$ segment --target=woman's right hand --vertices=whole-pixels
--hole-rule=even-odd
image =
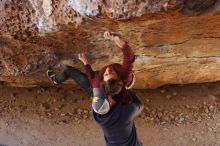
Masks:
[[[108,31],[105,31],[104,34],[104,38],[107,39],[111,40],[111,41],[115,42],[116,45],[120,48],[122,48],[124,46],[125,42],[118,37],[120,36],[115,36]]]
[[[78,55],[78,59],[85,65],[89,64],[88,63],[88,60],[84,53],[79,53]]]

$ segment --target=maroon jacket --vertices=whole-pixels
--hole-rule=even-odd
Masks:
[[[127,92],[126,88],[132,85],[134,78],[133,69],[132,71],[134,60],[135,62],[135,56],[133,51],[130,47],[127,42],[126,42],[124,46],[121,49],[123,53],[123,62],[122,64],[114,63],[103,67],[99,72],[97,76],[98,80],[101,81],[103,80],[103,75],[107,67],[108,67],[112,66],[121,80],[123,81],[124,85],[124,86],[121,92],[113,97],[116,101],[120,101],[123,103],[129,103],[131,100],[132,99],[130,94]],[[89,64],[88,64],[86,65],[85,66],[85,70],[88,77],[90,81],[95,77],[95,73],[94,72]]]

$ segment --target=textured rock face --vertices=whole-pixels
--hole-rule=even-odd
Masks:
[[[73,23],[78,25],[82,23],[83,19],[94,16],[99,16],[105,14],[110,18],[115,19],[128,19],[148,14],[159,12],[175,12],[184,14],[188,15],[192,15],[207,14],[208,12],[214,14],[219,14],[219,0],[201,0],[197,1],[183,0],[121,0],[109,0],[111,1],[97,0],[86,1],[84,0],[38,0],[40,1],[32,0],[1,0],[0,3],[0,20],[1,30],[0,34],[5,34],[14,36],[19,38],[37,35],[36,33],[41,32],[51,32],[55,30],[59,30],[59,26],[64,24]]]
[[[219,8],[220,2],[217,0],[201,0],[197,1],[183,0],[179,1],[165,0],[152,1],[150,0],[143,1],[125,0],[103,1],[99,0],[83,1],[69,0],[41,0],[37,1],[31,0],[18,1],[14,0],[4,0],[0,2],[0,45],[0,81],[15,86],[47,86],[51,84],[44,74],[48,66],[52,66],[56,69],[59,69],[61,60],[66,59],[71,59],[76,67],[82,69],[82,65],[77,59],[77,53],[81,52],[85,52],[94,68],[98,69],[107,64],[113,62],[121,62],[121,51],[112,43],[103,39],[103,31],[109,30],[120,35],[129,42],[135,51],[137,57],[134,68],[136,75],[136,88],[153,88],[168,84],[184,84],[191,83],[212,82],[220,80],[220,23]],[[130,19],[126,21],[121,21],[117,19]],[[137,19],[138,16],[143,16]]]

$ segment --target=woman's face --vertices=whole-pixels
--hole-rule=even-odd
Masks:
[[[103,79],[104,81],[108,81],[110,79],[118,79],[117,73],[115,71],[113,67],[107,67],[103,75]]]

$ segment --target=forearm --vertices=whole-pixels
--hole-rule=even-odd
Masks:
[[[122,48],[123,56],[123,65],[130,64],[132,64],[135,60],[135,56],[134,52],[128,44],[126,41]]]
[[[126,41],[123,40],[117,36],[112,35],[108,33],[107,32],[105,36],[114,42],[118,47],[122,49],[123,54],[124,58],[124,61],[134,61],[135,55],[134,57],[134,53],[133,51]]]
[[[90,64],[86,64],[85,66],[84,64],[84,67],[86,74],[88,77],[90,81],[95,77],[94,72],[92,69]]]
[[[120,48],[124,48],[122,47],[124,46],[126,42],[121,39],[117,38],[119,39],[115,39],[113,40],[116,45]]]
[[[133,64],[135,60],[135,56],[133,51],[130,47],[127,42],[126,42],[122,49],[123,55],[122,73],[123,75],[123,81],[126,85],[126,87],[128,87],[132,84],[134,79],[133,68]]]

